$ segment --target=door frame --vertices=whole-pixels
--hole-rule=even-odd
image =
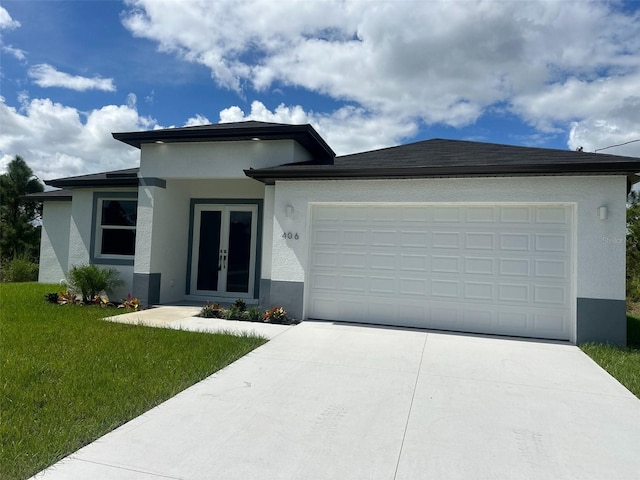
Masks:
[[[263,199],[242,199],[212,198],[192,198],[190,202],[188,248],[185,295],[189,297],[219,299],[223,301],[227,301],[231,298],[241,298],[249,300],[258,299],[261,274],[262,250],[263,210]],[[241,294],[232,295],[228,297],[220,297],[208,295],[198,291],[192,287],[192,279],[193,261],[196,254],[193,250],[194,244],[196,207],[208,206],[212,207],[217,206],[235,206],[257,206],[256,229],[254,255],[255,259],[254,270],[254,275],[252,281],[252,295],[248,294],[244,296]]]

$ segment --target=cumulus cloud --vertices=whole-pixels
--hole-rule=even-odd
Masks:
[[[12,19],[12,18],[6,9],[0,6],[0,30],[4,29],[11,30],[20,27],[21,25],[19,21]]]
[[[196,114],[194,117],[190,117],[185,123],[185,127],[211,124],[211,121],[206,117],[200,114]]]
[[[417,133],[417,125],[412,122],[399,123],[395,119],[370,115],[364,109],[352,107],[343,107],[330,114],[307,112],[300,105],[288,106],[281,104],[272,111],[259,101],[253,101],[250,112],[246,113],[238,106],[232,106],[220,112],[220,123],[251,120],[280,123],[303,124],[311,124],[322,136],[337,154],[341,155],[394,145],[400,139],[409,137]]]
[[[123,24],[136,36],[156,41],[160,49],[209,68],[216,83],[243,94],[250,88],[259,91],[287,86],[299,87],[354,105],[355,110],[373,118],[393,118],[402,125],[418,122],[462,127],[473,123],[494,105],[502,105],[542,131],[568,131],[572,122],[597,118],[625,99],[630,89],[637,88],[640,69],[640,13],[621,10],[616,2],[499,2],[483,1],[453,2],[371,2],[360,0],[333,0],[306,2],[259,0],[252,2],[233,0],[182,2],[178,0],[128,0],[129,9],[123,16]],[[563,97],[562,104],[553,104],[554,97]],[[581,103],[574,108],[567,108],[572,101]],[[597,81],[603,76],[610,80]]]
[[[111,136],[111,132],[143,130],[157,127],[156,121],[148,117],[140,116],[136,110],[129,105],[108,105],[85,114],[74,108],[53,102],[49,99],[30,99],[24,96],[21,100],[22,107],[18,109],[6,105],[4,98],[0,97],[0,122],[2,129],[0,140],[0,168],[4,169],[9,160],[16,155],[22,155],[37,176],[42,180],[137,166],[139,161],[139,150],[116,141]]]
[[[29,68],[29,75],[37,85],[44,88],[49,87],[57,87],[66,88],[78,91],[97,90],[112,92],[116,90],[113,79],[96,76],[91,78],[73,75],[56,70],[53,66],[46,64],[39,64]]]

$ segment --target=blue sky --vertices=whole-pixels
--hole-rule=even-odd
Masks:
[[[17,153],[25,158],[39,178],[46,179],[137,166],[138,151],[111,139],[111,132],[255,119],[264,121],[311,123],[340,155],[435,137],[557,148],[592,151],[609,145],[632,142],[602,153],[640,156],[640,113],[640,2],[594,1],[482,1],[270,0],[241,0],[23,1],[3,1],[0,7],[1,61],[0,84],[0,169]]]

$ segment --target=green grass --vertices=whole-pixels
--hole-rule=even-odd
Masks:
[[[0,480],[26,478],[229,364],[265,342],[261,337],[205,334],[106,322],[100,318],[117,313],[112,308],[48,305],[42,297],[45,293],[57,290],[57,286],[23,283],[0,285]]]
[[[589,344],[581,345],[582,350],[607,371],[635,395],[640,399],[640,318],[628,314],[627,319],[627,348],[620,348],[608,345],[594,344]]]

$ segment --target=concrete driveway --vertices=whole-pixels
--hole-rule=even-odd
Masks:
[[[35,476],[46,480],[63,479],[123,480],[134,479],[386,479],[633,479],[640,473],[640,401],[579,350],[567,344],[315,322],[306,322],[281,332],[263,346],[223,370]]]

